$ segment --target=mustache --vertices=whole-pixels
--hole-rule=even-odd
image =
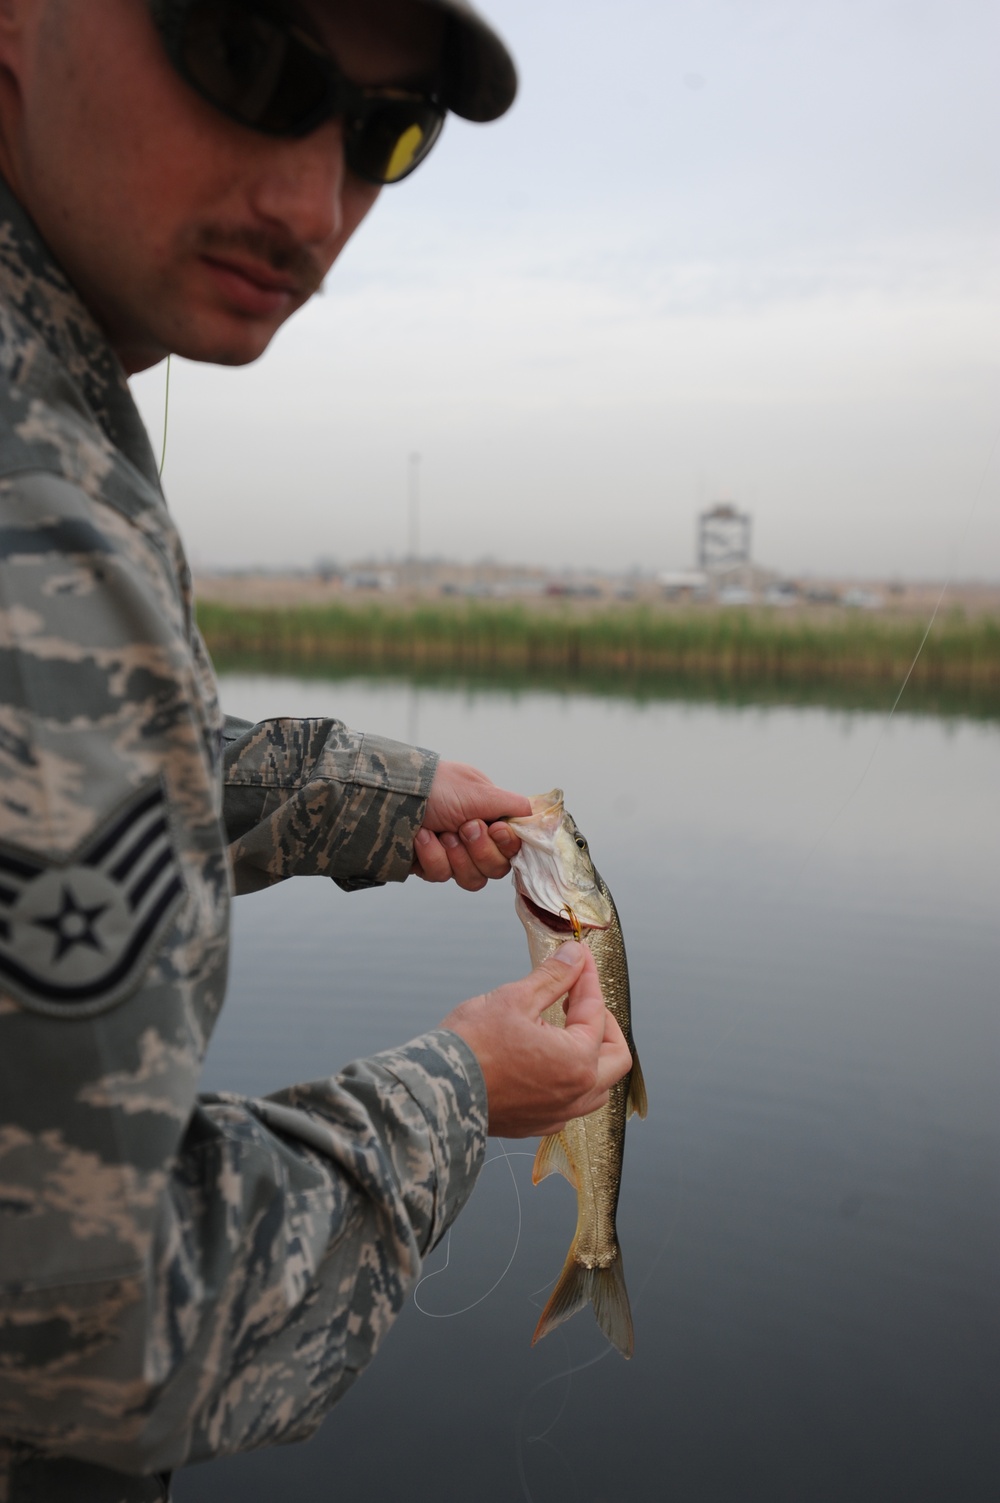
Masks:
[[[227,252],[245,254],[265,265],[278,275],[288,278],[306,298],[319,290],[324,280],[326,268],[312,251],[276,230],[250,226],[227,229],[205,225],[198,232],[196,249],[199,253],[224,259]]]

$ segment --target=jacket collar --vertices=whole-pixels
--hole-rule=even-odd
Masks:
[[[158,471],[147,434],[132,397],[123,368],[100,327],[53,258],[35,226],[6,183],[0,177],[0,294],[30,325],[78,391],[106,436],[159,492]]]

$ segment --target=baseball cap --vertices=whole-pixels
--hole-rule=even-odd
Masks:
[[[414,0],[445,11],[449,24],[449,34],[444,101],[454,113],[470,121],[485,122],[498,118],[511,106],[517,90],[517,77],[514,63],[503,41],[467,0]]]
[[[496,119],[510,107],[517,91],[517,77],[514,63],[503,41],[468,0],[411,0],[417,4],[443,12],[447,22],[445,77],[442,102],[454,113],[471,121],[484,122]],[[194,0],[147,0],[150,11],[175,63],[186,44],[185,24],[196,4]],[[266,14],[272,5],[280,13],[280,0],[234,0],[237,7],[245,3],[247,11],[254,12],[260,7]],[[215,6],[208,0],[208,10],[225,9],[224,5]],[[247,60],[240,59],[245,70]]]

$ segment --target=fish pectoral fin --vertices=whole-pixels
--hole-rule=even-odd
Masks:
[[[634,1341],[632,1318],[620,1254],[610,1266],[602,1268],[588,1268],[577,1262],[572,1247],[559,1279],[541,1315],[532,1339],[532,1345],[588,1304],[592,1304],[598,1323],[608,1340],[628,1360],[633,1355]]]
[[[561,1132],[543,1138],[539,1145],[534,1161],[532,1173],[532,1180],[535,1185],[554,1172],[562,1174],[575,1189],[579,1189],[578,1176],[568,1154],[565,1138]]]
[[[645,1118],[647,1114],[648,1106],[644,1079],[637,1055],[633,1054],[633,1062],[630,1076],[626,1110],[628,1118],[634,1115]]]

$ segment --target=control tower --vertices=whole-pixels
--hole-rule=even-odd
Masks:
[[[708,575],[716,592],[724,586],[742,586],[748,590],[752,588],[751,569],[751,515],[738,510],[733,504],[719,502],[698,515],[697,552],[698,567]]]

